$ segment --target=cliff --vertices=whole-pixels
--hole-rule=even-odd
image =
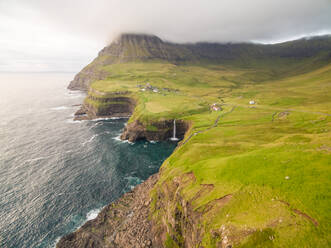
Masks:
[[[152,227],[152,224],[149,218],[149,211],[151,200],[148,193],[156,183],[158,176],[154,175],[140,185],[139,185],[131,192],[126,193],[118,200],[104,208],[99,214],[97,218],[86,223],[79,229],[75,232],[64,236],[55,247],[68,248],[113,247],[123,248],[152,247],[157,247],[153,244],[156,244],[155,237],[151,231]]]
[[[99,94],[93,90],[93,94],[88,94],[83,104],[79,110],[75,114],[75,120],[89,120],[97,118],[125,117],[130,117],[133,111],[136,104],[134,98],[132,98],[128,92],[114,92],[106,96],[102,95],[97,95]]]
[[[172,136],[174,119],[176,121],[177,135],[181,139],[175,151],[163,164],[158,175],[135,189],[113,204],[106,207],[94,221],[89,222],[76,232],[61,239],[57,247],[252,247],[328,247],[330,242],[329,234],[331,230],[329,206],[331,126],[330,100],[331,96],[331,37],[318,37],[272,45],[199,43],[195,44],[173,44],[149,35],[122,35],[108,47],[102,50],[98,57],[70,87],[89,90],[82,109],[77,114],[77,118],[95,118],[99,116],[130,116],[121,138],[135,141],[140,139],[155,140],[166,140]]]

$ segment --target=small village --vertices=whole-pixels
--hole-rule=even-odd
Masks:
[[[139,84],[137,84],[137,86],[141,92],[145,92],[160,93],[164,95],[165,92],[172,92],[176,93],[180,91],[176,89],[166,88],[159,88],[152,85],[148,82],[147,83],[143,82]],[[210,105],[210,110],[213,111],[217,112],[218,111],[222,111],[222,105],[224,102],[222,98],[221,100],[223,103],[214,103]],[[248,102],[254,109],[253,105],[257,104],[255,100],[251,100]],[[146,83],[145,84],[145,85],[142,84]]]
[[[140,90],[141,92],[145,92],[147,91],[155,93],[170,92],[176,93],[180,91],[176,89],[166,88],[158,88],[152,85],[148,82],[145,85],[141,84],[137,84],[137,86]]]

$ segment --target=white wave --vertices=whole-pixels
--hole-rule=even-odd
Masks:
[[[96,218],[103,208],[102,206],[101,208],[95,209],[90,210],[86,215],[86,220],[77,227],[76,227],[74,231],[77,230],[84,225],[87,221],[92,220]],[[56,248],[57,243],[60,241],[61,237],[57,237],[54,242],[52,246],[54,248]]]
[[[92,142],[94,138],[98,136],[98,134],[96,134],[92,136],[89,140],[82,143],[83,146],[88,143]]]
[[[51,110],[55,110],[58,111],[67,109],[70,107],[64,106],[58,106],[60,107],[55,107],[51,108]]]
[[[90,121],[96,121],[107,120],[111,120],[126,119],[130,117],[104,117],[100,118],[97,118]]]
[[[48,158],[46,157],[36,157],[38,158],[29,159],[24,162],[28,162],[27,163],[41,160]]]
[[[80,123],[89,121],[96,122],[104,120],[111,120],[120,119],[124,119],[127,117],[110,117],[108,118],[99,118],[91,120],[74,120],[71,118],[66,120],[67,123]],[[74,117],[74,113],[70,115],[70,117]],[[98,125],[98,124],[99,123],[95,124]]]
[[[154,144],[158,142],[158,141],[151,140],[148,142]]]
[[[81,91],[69,91],[65,93],[65,97],[66,96],[70,98],[81,98],[86,96],[86,93]]]
[[[57,243],[60,241],[61,237],[57,237],[54,242],[52,246],[54,248],[56,248]]]
[[[101,122],[95,122],[91,127],[90,125],[89,129],[92,129],[101,125],[103,125],[103,123]]]
[[[97,208],[99,209],[94,209],[88,212],[86,216],[87,221],[95,219],[98,215],[102,209],[103,208]]]
[[[82,98],[85,96],[83,95],[67,95],[67,97],[72,98]]]
[[[112,138],[114,139],[114,140],[122,142],[124,141],[120,139],[121,133],[116,136]]]
[[[91,121],[95,122],[96,121],[106,120],[110,120],[112,118],[108,117],[103,117],[105,118],[100,118],[92,119]]]
[[[66,122],[72,124],[79,124],[84,122],[88,120],[74,120],[71,118],[69,119],[67,119]]]
[[[131,145],[135,144],[133,143],[135,142],[131,142],[127,140],[123,140],[120,138],[121,134],[121,133],[117,136],[112,138],[115,140],[122,143],[127,143]]]

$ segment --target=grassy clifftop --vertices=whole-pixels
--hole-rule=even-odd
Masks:
[[[184,140],[162,167],[159,183],[153,191],[154,203],[152,211],[153,217],[160,227],[160,232],[168,232],[166,242],[172,245],[184,246],[187,233],[183,229],[176,229],[176,222],[183,220],[170,220],[181,208],[173,195],[175,191],[199,213],[201,242],[206,247],[216,247],[218,242],[247,247],[267,246],[284,247],[328,247],[330,240],[329,234],[330,179],[331,147],[330,136],[331,83],[331,65],[322,66],[318,69],[295,76],[278,75],[280,79],[261,81],[260,76],[265,75],[264,71],[258,70],[219,66],[201,66],[189,65],[177,66],[166,63],[127,63],[113,65],[106,68],[113,75],[106,80],[94,82],[91,87],[99,92],[128,91],[137,101],[137,106],[129,122],[138,120],[151,129],[150,123],[166,119],[180,119],[189,121],[192,125]],[[211,111],[210,107],[214,102],[221,106],[222,111]],[[256,82],[251,78],[244,79],[246,74],[260,78]],[[159,90],[142,90],[148,84]],[[256,101],[255,105],[248,105],[251,100]],[[177,186],[172,185],[174,181],[180,181]]]
[[[99,68],[107,74],[106,78],[91,83],[90,94],[100,97],[117,92],[123,92],[136,100],[136,106],[129,122],[139,121],[146,127],[152,130],[157,127],[150,126],[157,121],[179,119],[190,123],[190,128],[176,150],[164,163],[161,168],[159,181],[151,192],[152,204],[150,215],[155,224],[155,231],[161,243],[166,247],[329,247],[331,239],[330,235],[331,139],[331,71],[330,50],[323,50],[314,55],[300,58],[252,58],[249,63],[240,63],[234,60],[230,63],[194,63],[176,64],[162,60],[125,62],[105,65]],[[213,104],[221,108],[218,112],[210,109]]]

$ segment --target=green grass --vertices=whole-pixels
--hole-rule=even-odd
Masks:
[[[236,247],[326,247],[330,246],[331,167],[331,116],[331,64],[322,66],[313,59],[298,61],[278,59],[271,61],[256,61],[246,66],[202,64],[198,65],[175,65],[163,62],[114,64],[103,68],[111,75],[105,80],[94,82],[91,87],[95,91],[90,93],[104,98],[118,91],[128,91],[130,96],[136,99],[138,105],[129,121],[140,120],[150,131],[157,131],[152,123],[167,119],[180,119],[189,121],[192,125],[186,137],[195,132],[204,130],[213,125],[216,119],[220,115],[220,121],[216,127],[193,136],[186,144],[178,147],[175,151],[163,164],[159,182],[154,190],[153,196],[157,198],[159,194],[167,195],[165,184],[170,186],[173,180],[186,180],[187,173],[193,173],[196,179],[180,185],[178,191],[183,198],[190,203],[195,211],[201,211],[202,245],[206,247],[215,247],[219,239],[211,236],[211,231],[218,230],[223,226],[230,228],[237,238],[232,240]],[[153,206],[154,218],[161,226],[170,214],[166,209],[156,209],[157,202],[154,197]],[[160,89],[160,93],[139,91],[138,84],[145,85],[147,82]],[[231,200],[221,207],[216,204],[216,200],[228,194],[232,196]],[[166,246],[175,247],[173,237],[179,236],[171,231],[167,235]],[[211,112],[208,107],[213,103],[224,104],[221,112]],[[168,204],[177,204],[173,198],[162,197],[162,201]],[[258,103],[252,107],[247,103],[252,99]],[[204,189],[205,183],[214,187],[208,191]],[[318,222],[317,227],[313,221],[297,211],[305,214]],[[93,102],[95,107],[103,108],[101,103]],[[213,206],[206,213],[207,206]],[[162,88],[170,88],[170,92]]]

